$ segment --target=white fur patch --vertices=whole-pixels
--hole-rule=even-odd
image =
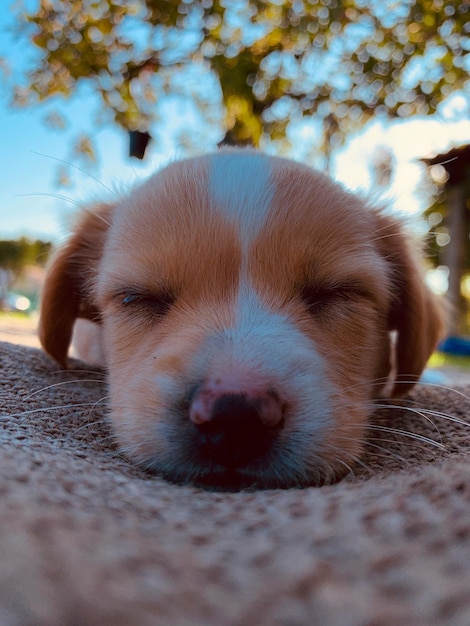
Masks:
[[[224,330],[225,349],[220,351],[219,360],[221,372],[224,368],[224,357],[231,364],[248,372],[253,378],[259,377],[263,380],[271,380],[275,388],[281,391],[281,397],[295,398],[298,412],[298,418],[308,432],[320,436],[320,432],[332,424],[331,401],[332,386],[327,378],[323,359],[318,353],[312,341],[300,332],[288,317],[278,312],[269,311],[249,284],[244,282],[240,288],[236,305],[236,317],[234,327]],[[311,419],[312,406],[315,406],[315,419]]]
[[[255,237],[263,226],[274,196],[275,186],[271,179],[271,160],[264,155],[256,153],[233,153],[227,152],[211,157],[209,177],[209,191],[212,202],[217,208],[240,225],[242,239],[246,244]]]

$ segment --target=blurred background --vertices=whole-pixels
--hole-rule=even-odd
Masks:
[[[426,277],[434,291],[446,295],[451,304],[449,334],[433,363],[458,368],[458,375],[470,374],[470,2],[464,0],[119,0],[4,0],[0,17],[0,247],[0,338],[34,345],[39,290],[50,250],[64,239],[81,204],[118,195],[171,159],[216,149],[221,144],[252,145],[308,163],[402,218],[427,241]]]

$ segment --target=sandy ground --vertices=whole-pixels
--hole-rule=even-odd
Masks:
[[[0,341],[5,341],[22,345],[34,347],[41,347],[36,332],[38,321],[37,314],[30,317],[6,314],[0,314]],[[428,370],[429,376],[429,382],[452,385],[465,384],[470,383],[470,368],[461,368],[444,364],[441,366]]]

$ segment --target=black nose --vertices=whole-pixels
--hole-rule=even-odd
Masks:
[[[242,466],[267,453],[271,447],[280,426],[272,427],[266,426],[261,419],[261,410],[256,401],[243,394],[223,394],[214,402],[209,422],[195,425],[198,443],[203,455],[227,468],[234,468]]]

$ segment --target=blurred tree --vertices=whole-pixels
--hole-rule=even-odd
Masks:
[[[0,268],[6,270],[10,271],[17,275],[28,265],[38,265],[43,267],[46,263],[53,244],[39,240],[33,241],[23,237],[17,240],[0,240]]]
[[[439,103],[457,89],[470,93],[470,29],[468,0],[150,0],[39,0],[36,10],[25,10],[19,17],[20,32],[25,32],[40,52],[22,83],[15,88],[15,103],[25,106],[58,94],[71,96],[82,82],[89,83],[120,126],[131,131],[147,132],[158,123],[158,103],[168,94],[177,94],[194,100],[206,122],[220,125],[220,138],[229,143],[258,143],[265,137],[284,142],[289,122],[313,115],[323,121],[325,153],[340,142],[348,130],[366,122],[372,115],[395,117],[434,113]],[[201,138],[188,132],[183,140],[196,146]]]
[[[448,153],[421,160],[429,167],[429,182],[435,200],[425,213],[432,236],[431,258],[435,266],[442,265],[448,267],[448,295],[451,306],[448,317],[450,332],[455,333],[462,332],[467,326],[468,303],[462,292],[462,278],[470,272],[470,144],[451,149]]]
[[[12,286],[25,270],[27,266],[39,266],[43,267],[46,263],[53,245],[39,240],[31,241],[25,237],[17,240],[0,240],[0,311],[6,308],[6,300],[8,293]]]

